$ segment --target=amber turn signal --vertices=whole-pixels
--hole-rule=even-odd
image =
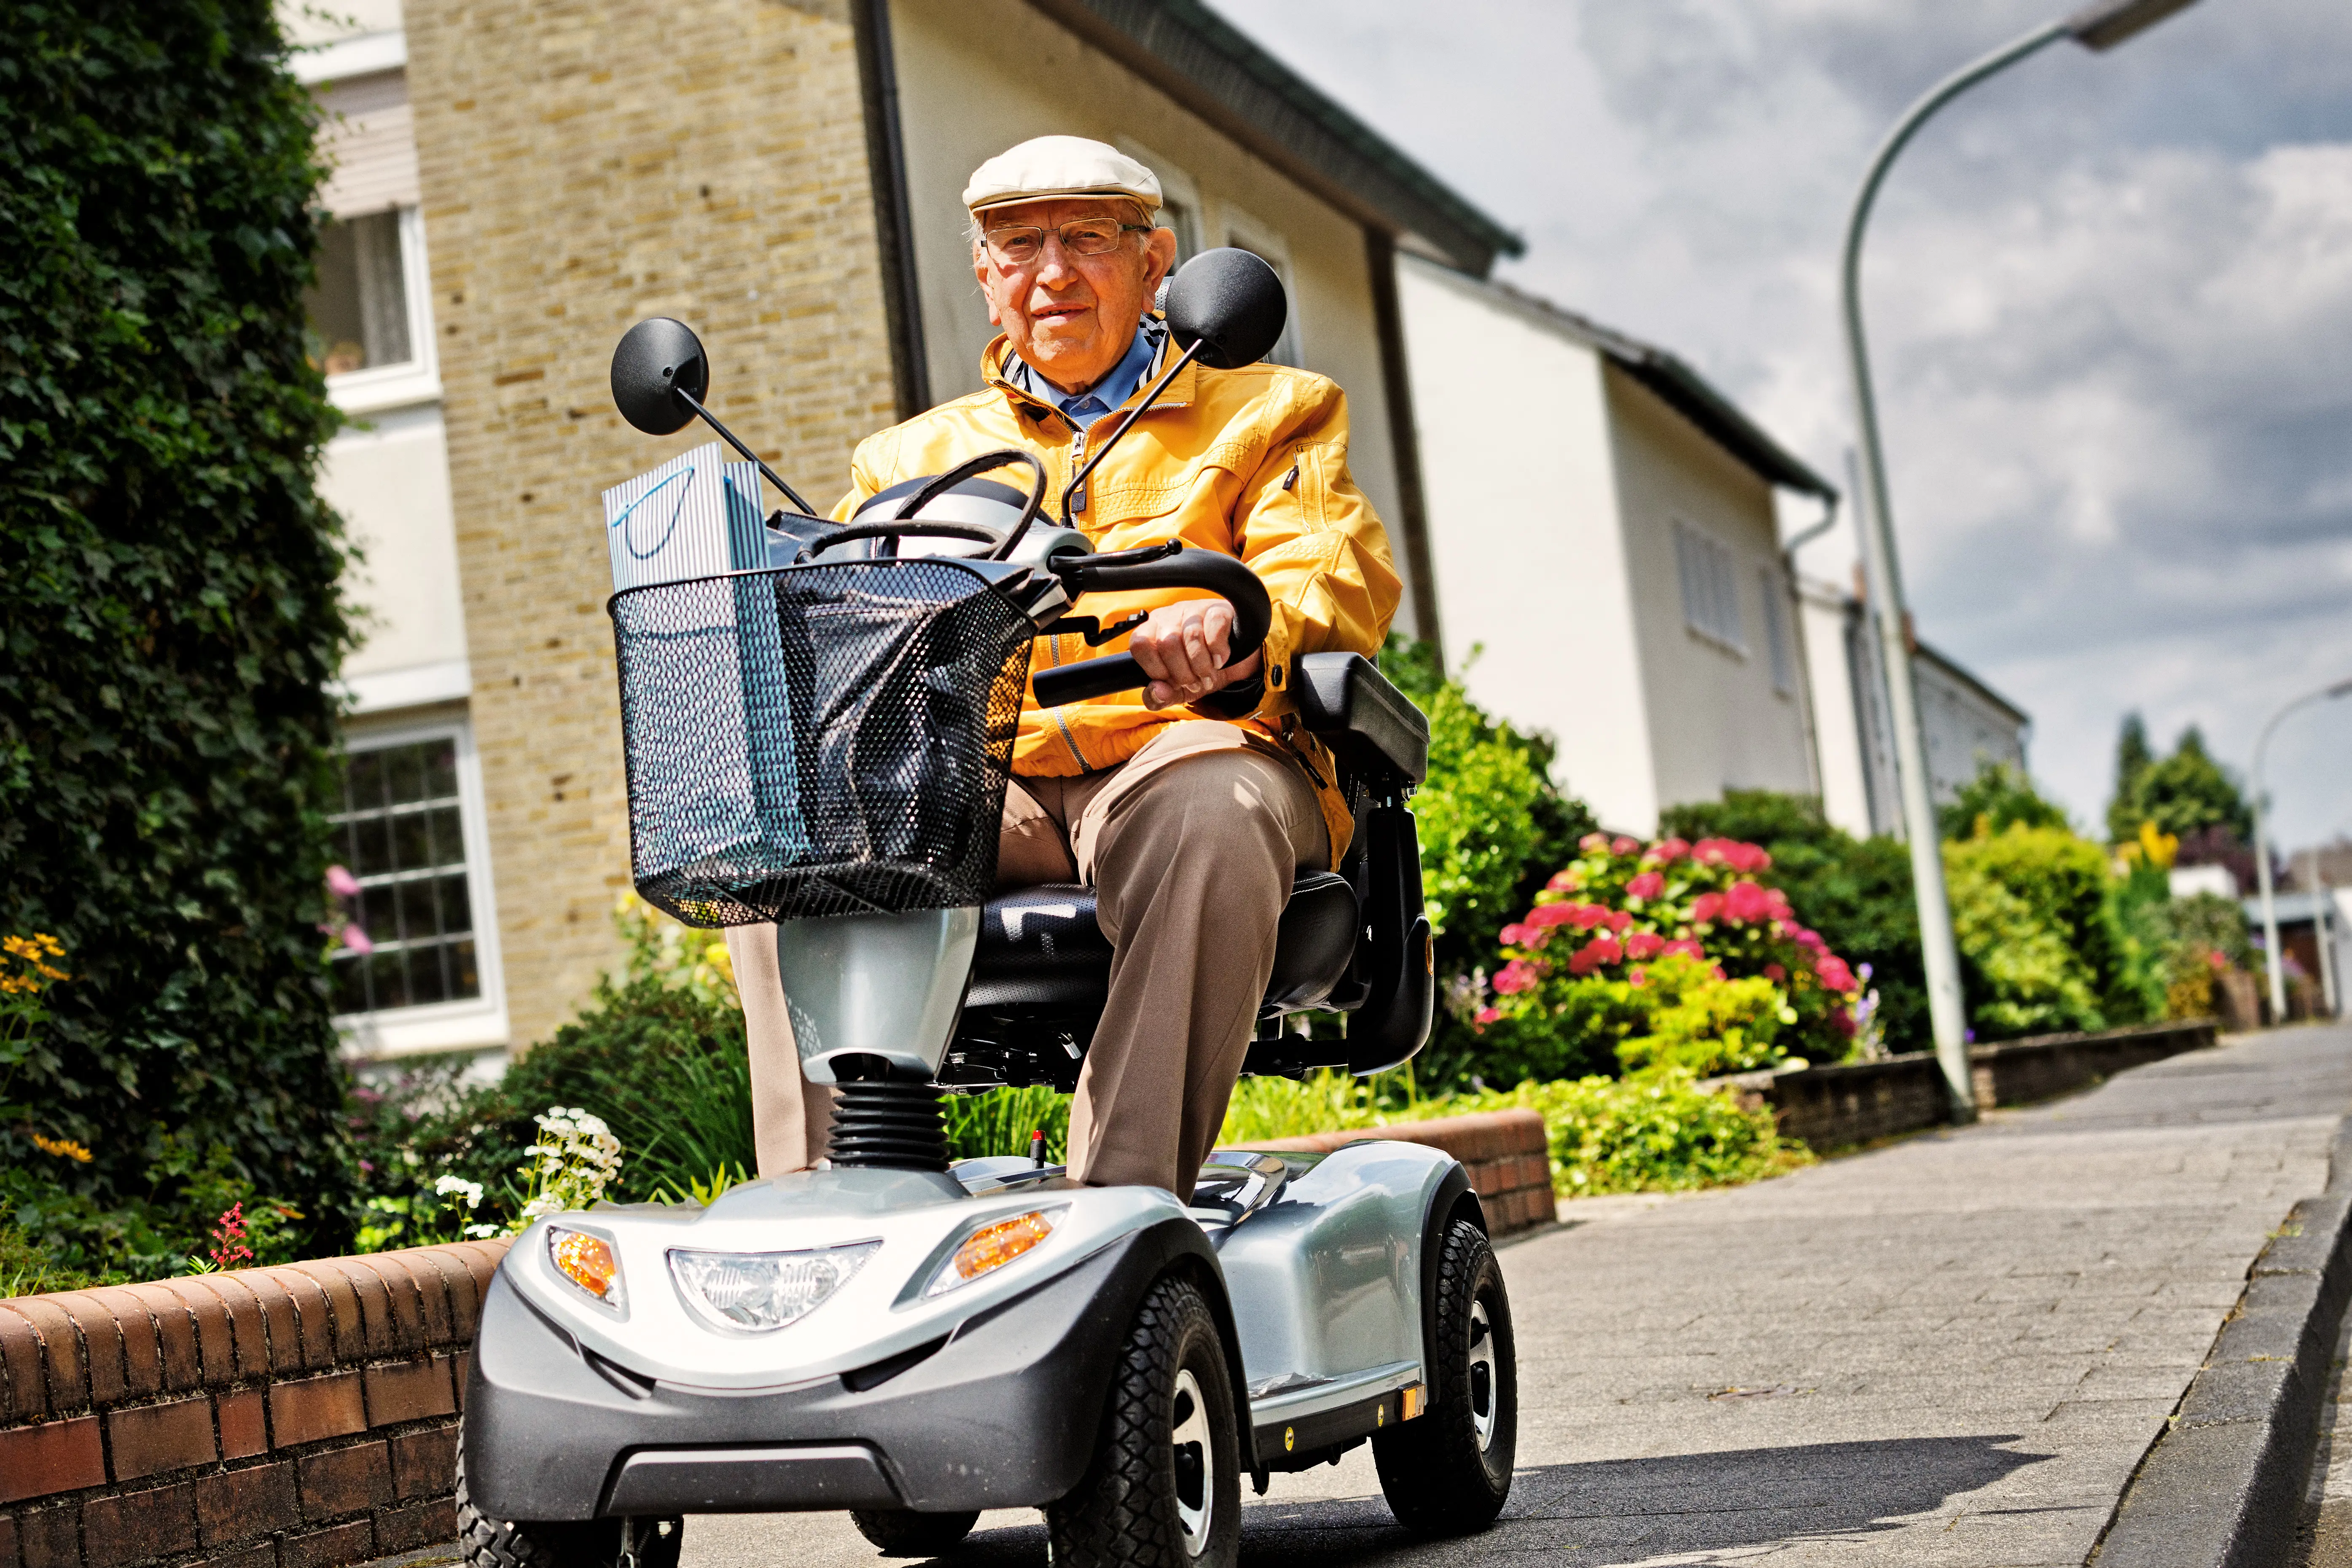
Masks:
[[[1028,1253],[1050,1236],[1061,1218],[1060,1209],[1034,1211],[982,1227],[961,1243],[926,1293],[936,1295],[983,1276]]]
[[[549,1258],[559,1272],[596,1300],[616,1309],[625,1307],[625,1300],[618,1260],[609,1243],[598,1237],[561,1227],[550,1227],[548,1233]]]

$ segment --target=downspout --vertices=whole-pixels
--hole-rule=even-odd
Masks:
[[[898,418],[904,422],[931,405],[908,193],[888,0],[851,0],[850,14],[856,46]]]
[[[1446,667],[1427,520],[1416,424],[1412,404],[1399,294],[1394,238],[1385,231],[1368,226],[1365,231],[1368,263],[1401,515],[1396,523],[1403,545],[1405,575],[1412,590],[1415,635],[1431,645],[1441,671]]]

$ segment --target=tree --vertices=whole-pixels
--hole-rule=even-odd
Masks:
[[[2121,842],[2137,834],[2140,822],[2153,821],[2159,831],[2188,840],[2217,827],[2240,841],[2252,837],[2252,811],[2233,775],[2210,756],[2200,728],[2193,725],[2183,731],[2171,756],[2146,765],[2135,774],[2128,792],[2120,792],[2109,813],[2109,831]]]
[[[2109,841],[2116,843],[2129,842],[2137,833],[2141,820],[2123,821],[2129,813],[2141,777],[2154,760],[2142,715],[2134,710],[2124,717],[2116,747],[2116,784],[2107,821]]]
[[[338,418],[306,353],[303,301],[318,242],[314,100],[293,80],[268,0],[18,0],[0,56],[0,933],[56,932],[73,978],[55,988],[47,1052],[12,1098],[36,1100],[47,1134],[86,1144],[95,1157],[71,1179],[96,1199],[179,1192],[197,1161],[301,1207],[331,1242],[349,1191],[323,959],[325,815],[336,799],[337,713],[327,691],[352,636],[337,588],[345,559],[338,522],[313,494],[312,471]],[[0,1169],[31,1158],[26,1127],[0,1128]]]

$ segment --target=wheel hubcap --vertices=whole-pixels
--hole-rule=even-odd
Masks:
[[[1474,1300],[1471,1311],[1468,1380],[1473,1427],[1482,1453],[1490,1448],[1496,1425],[1496,1360],[1495,1342],[1486,1303]]]
[[[1187,1555],[1197,1558],[1208,1549],[1215,1494],[1212,1435],[1205,1402],[1192,1371],[1181,1370],[1176,1382],[1171,1416],[1171,1441],[1178,1518]]]

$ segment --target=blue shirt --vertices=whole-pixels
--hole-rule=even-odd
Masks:
[[[1054,404],[1080,430],[1119,407],[1132,396],[1150,372],[1166,331],[1162,323],[1148,316],[1139,325],[1129,348],[1118,362],[1091,387],[1078,393],[1064,392],[1016,354],[1005,378],[1011,384]]]

